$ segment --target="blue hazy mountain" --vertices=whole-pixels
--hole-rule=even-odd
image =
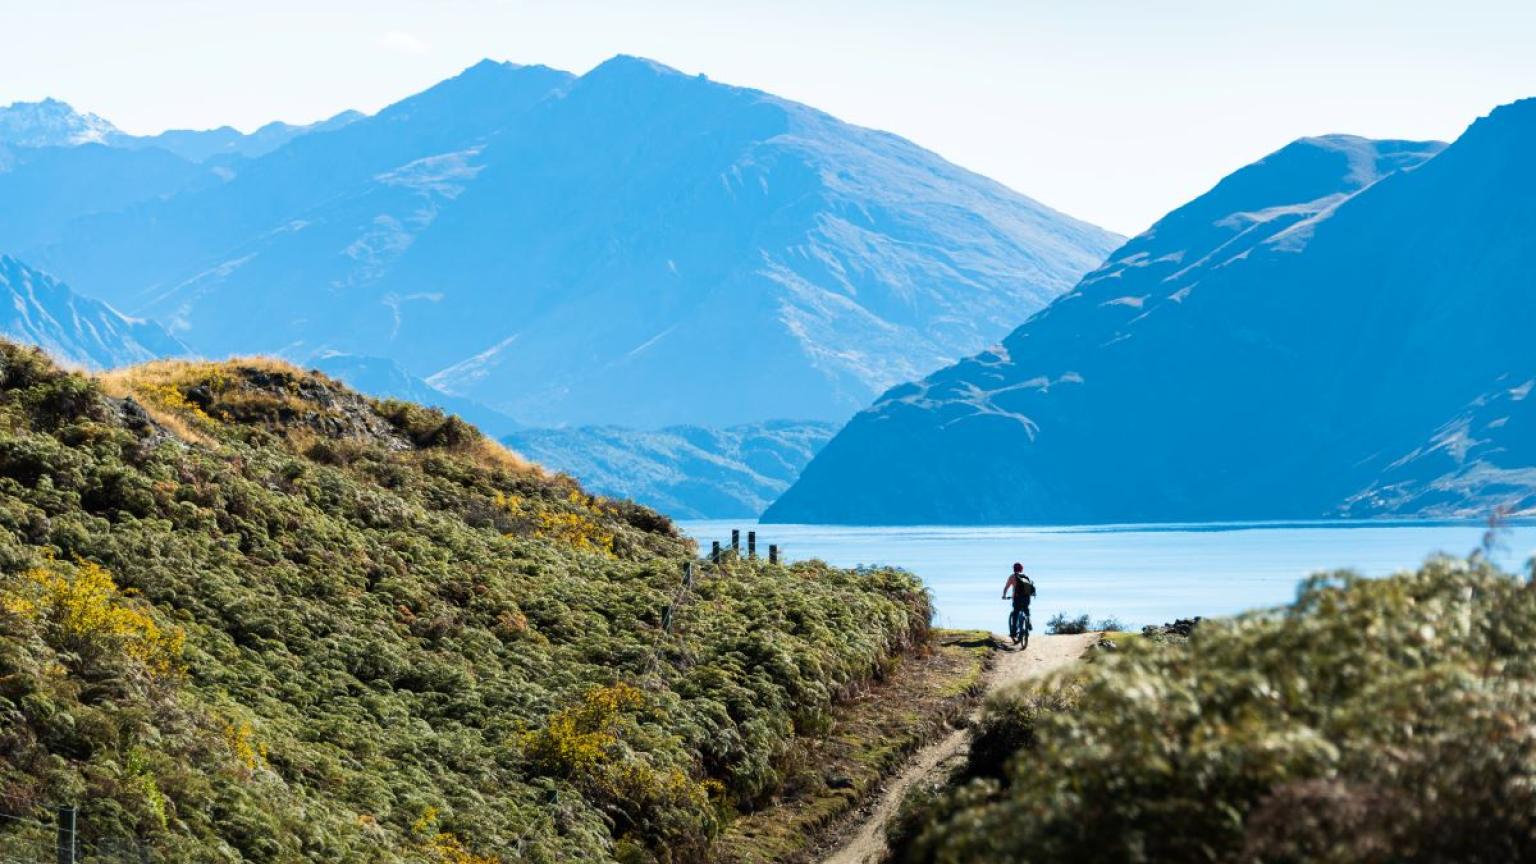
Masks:
[[[423,380],[411,374],[393,361],[386,358],[328,352],[323,352],[307,360],[307,365],[343,382],[353,389],[374,397],[402,400],[438,408],[446,413],[455,415],[472,424],[489,436],[499,437],[523,428],[518,422],[481,404],[444,393]]]
[[[657,430],[634,430],[615,426],[531,429],[479,403],[445,394],[388,359],[330,352],[313,357],[305,364],[369,395],[430,405],[466,420],[544,467],[576,477],[585,487],[600,494],[633,499],[677,518],[755,518],[790,485],[820,447],[838,430],[834,424],[811,421],[773,421],[723,429],[683,426]]]
[[[108,214],[80,219],[56,242],[28,251],[28,258],[66,277],[74,286],[131,311],[160,317],[198,296],[202,282],[224,273],[242,276],[274,264],[287,283],[244,285],[255,297],[226,296],[212,300],[242,307],[269,297],[268,314],[232,327],[262,334],[266,339],[192,339],[196,348],[212,356],[286,349],[286,324],[326,308],[332,289],[327,278],[335,258],[370,257],[370,238],[353,235],[345,245],[313,249],[285,263],[257,253],[262,245],[287,235],[300,235],[302,244],[323,239],[322,211],[362,189],[391,185],[374,178],[421,159],[474,146],[572,76],[545,69],[484,63],[409,99],[336,129],[301,136],[263,157],[225,164],[226,182]],[[317,345],[284,352],[299,362],[318,350],[343,346]],[[299,296],[281,295],[284,286],[300,283]],[[262,266],[234,273],[259,258]],[[378,231],[391,216],[379,212]],[[155,302],[173,294],[177,301]],[[366,349],[347,353],[381,354]]]
[[[1074,288],[990,350],[888,392],[846,426],[766,515],[770,520],[862,523],[1105,522],[1485,513],[1498,506],[1536,509],[1536,475],[1527,396],[1536,373],[1536,240],[1536,99],[1497,108],[1448,146],[1339,137],[1301,140],[1234,174],[1128,243]]]
[[[781,420],[717,429],[683,425],[649,432],[615,427],[589,427],[566,429],[525,429],[503,437],[503,441],[522,455],[546,467],[578,478],[586,488],[610,496],[629,498],[678,518],[755,518],[792,483],[802,469],[838,428],[833,423]]]
[[[321,350],[388,358],[432,385],[536,425],[605,423],[650,428],[686,422],[722,426],[788,416],[840,421],[888,386],[977,350],[1070,286],[1120,239],[951,164],[894,135],[851,126],[806,106],[621,56],[578,78],[549,69],[487,62],[412,98],[336,130],[303,135],[268,155],[237,165],[229,182],[74,223],[61,240],[31,254],[85,290],[170,325],[178,336],[206,355],[268,351],[301,360]]]
[[[69,147],[93,144],[125,149],[155,149],[170,153],[191,162],[203,162],[218,156],[256,157],[273,151],[299,136],[313,132],[337,129],[365,116],[358,112],[346,111],[314,124],[296,125],[277,121],[269,123],[248,134],[227,126],[206,130],[171,130],[151,136],[137,136],[122,132],[111,122],[95,114],[78,112],[67,103],[51,98],[36,102],[17,102],[0,108],[0,147],[19,148]]]
[[[76,295],[69,287],[7,255],[0,255],[0,337],[41,347],[57,359],[68,364],[91,369],[109,368],[185,353],[185,348],[157,324],[125,317],[102,302]]]
[[[0,108],[0,147],[8,148],[63,147],[92,143],[105,144],[124,136],[112,123],[94,114],[77,112],[67,103],[50,98],[37,102],[17,102]]]
[[[218,172],[159,149],[130,149],[98,143],[86,143],[78,145],[11,148],[0,160],[0,234],[0,249],[33,249],[56,241],[77,220],[96,214],[112,213],[167,197],[196,186],[222,183]]]
[[[112,142],[118,146],[140,149],[157,149],[172,153],[192,162],[204,162],[223,156],[258,157],[274,151],[301,135],[338,129],[364,117],[362,113],[348,110],[313,124],[296,125],[278,121],[268,123],[249,133],[243,133],[229,126],[205,130],[170,130],[151,136],[125,136]]]

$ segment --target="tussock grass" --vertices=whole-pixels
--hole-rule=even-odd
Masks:
[[[547,475],[491,446],[469,425],[427,408],[365,399],[330,380],[277,361],[161,362],[93,378],[62,372],[40,354],[0,342],[0,613],[0,800],[25,802],[17,816],[47,816],[47,805],[77,801],[92,836],[147,844],[156,862],[406,862],[707,861],[724,826],[776,797],[790,779],[785,755],[799,741],[828,732],[841,695],[858,692],[927,642],[930,600],[915,576],[895,570],[735,561],[701,570],[691,590],[682,592],[682,569],[698,552],[665,517],[631,503],[590,496],[568,478]],[[156,430],[117,400],[128,396],[159,420]],[[10,854],[10,823],[0,819],[0,858]],[[68,620],[74,609],[95,616],[90,627]]]

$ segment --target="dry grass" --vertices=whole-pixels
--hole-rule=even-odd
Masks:
[[[277,357],[254,355],[212,361],[165,359],[95,374],[104,393],[117,398],[134,398],[161,428],[183,441],[209,446],[216,444],[216,421],[186,399],[186,391],[198,385],[208,385],[226,401],[233,401],[227,385],[254,372],[288,376],[295,380],[314,379],[339,391],[351,391],[345,384],[317,370],[306,370]],[[547,470],[481,433],[457,449],[479,467],[515,474],[533,473],[545,478],[552,476]],[[295,395],[276,393],[250,394],[238,399],[242,402],[270,401],[296,410],[305,407],[302,399]],[[292,440],[302,450],[315,444],[314,435]],[[379,401],[370,398],[366,400],[377,409]]]

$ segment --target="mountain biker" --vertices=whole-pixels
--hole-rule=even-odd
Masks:
[[[1037,592],[1033,581],[1024,571],[1022,563],[1014,562],[1012,573],[1005,584],[1002,595],[1002,599],[1009,599],[1010,589],[1013,594],[1013,611],[1010,617],[1010,636],[1016,642],[1021,641],[1021,637],[1026,636],[1029,628],[1029,612],[1030,602]]]

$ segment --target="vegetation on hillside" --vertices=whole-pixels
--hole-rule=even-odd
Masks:
[[[1536,859],[1536,587],[1478,560],[1435,559],[1418,571],[1373,581],[1338,572],[1305,582],[1293,606],[1227,621],[1204,621],[1183,640],[1138,639],[1041,684],[1004,693],[990,702],[962,781],[949,792],[910,798],[892,830],[896,859],[911,862],[1090,860],[1112,862],[1501,862]]]
[[[572,481],[528,466],[459,421],[411,404],[366,400],[328,379],[269,361],[158,363],[98,379],[59,371],[39,353],[0,342],[0,815],[45,819],[48,805],[77,802],[86,849],[143,844],[156,862],[326,862],[701,861],[725,822],[773,796],[788,771],[789,741],[822,728],[839,697],[887,671],[898,655],[927,638],[928,598],[915,578],[899,571],[735,561],[704,571],[685,592],[681,572],[695,551],[664,517],[636,505],[589,496]],[[14,820],[0,820],[0,852],[32,840]]]

